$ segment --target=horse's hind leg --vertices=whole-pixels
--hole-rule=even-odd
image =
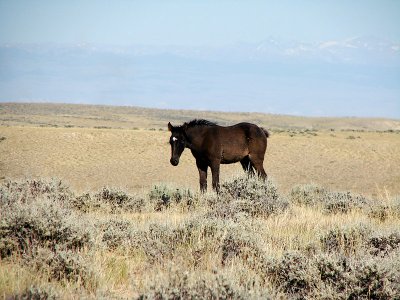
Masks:
[[[245,156],[240,162],[242,166],[244,171],[250,175],[254,175],[254,171],[253,166],[249,158],[249,156]]]
[[[265,180],[267,179],[267,175],[264,169],[263,165],[265,154],[267,147],[267,140],[264,133],[262,133],[262,138],[259,130],[256,132],[254,132],[254,138],[250,139],[249,148],[249,158],[255,170],[259,176]]]
[[[258,175],[265,180],[267,179],[267,175],[264,169],[263,164],[263,159],[256,156],[251,156],[249,157],[251,162],[254,167],[254,168],[257,172]]]

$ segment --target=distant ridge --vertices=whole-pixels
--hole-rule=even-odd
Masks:
[[[254,123],[269,129],[304,129],[327,130],[352,130],[377,131],[400,130],[400,120],[380,118],[330,117],[310,117],[244,112],[240,113],[209,111],[158,109],[146,108],[131,106],[118,106],[71,104],[47,103],[0,103],[0,126],[33,126],[56,127],[85,127],[120,128],[130,129],[134,128],[155,129],[166,129],[167,123],[180,124],[195,119],[206,119],[222,125],[227,125],[245,121]]]

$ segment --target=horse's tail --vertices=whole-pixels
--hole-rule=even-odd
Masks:
[[[267,138],[270,137],[270,133],[267,131],[268,130],[262,127],[261,128],[265,134]]]

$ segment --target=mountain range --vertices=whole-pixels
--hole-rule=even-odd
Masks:
[[[37,101],[134,105],[164,108],[178,108],[232,111],[256,111],[282,114],[336,116],[379,116],[400,118],[400,43],[372,37],[362,37],[316,42],[305,42],[271,37],[257,43],[238,43],[220,46],[163,46],[133,45],[123,46],[84,44],[71,45],[49,44],[0,44],[0,102]]]

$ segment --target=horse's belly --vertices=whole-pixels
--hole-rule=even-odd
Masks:
[[[223,159],[221,160],[221,164],[229,164],[238,162],[242,159],[240,158],[234,158],[236,159],[226,160],[228,159]]]
[[[238,140],[237,138],[232,137],[231,139],[227,140],[225,140],[222,144],[221,151],[222,149],[221,162],[223,164],[227,164],[239,162],[241,160],[246,156],[249,154],[248,146],[243,138]]]
[[[226,164],[235,163],[240,161],[248,154],[246,153],[223,153],[221,158],[221,162],[222,164]]]

